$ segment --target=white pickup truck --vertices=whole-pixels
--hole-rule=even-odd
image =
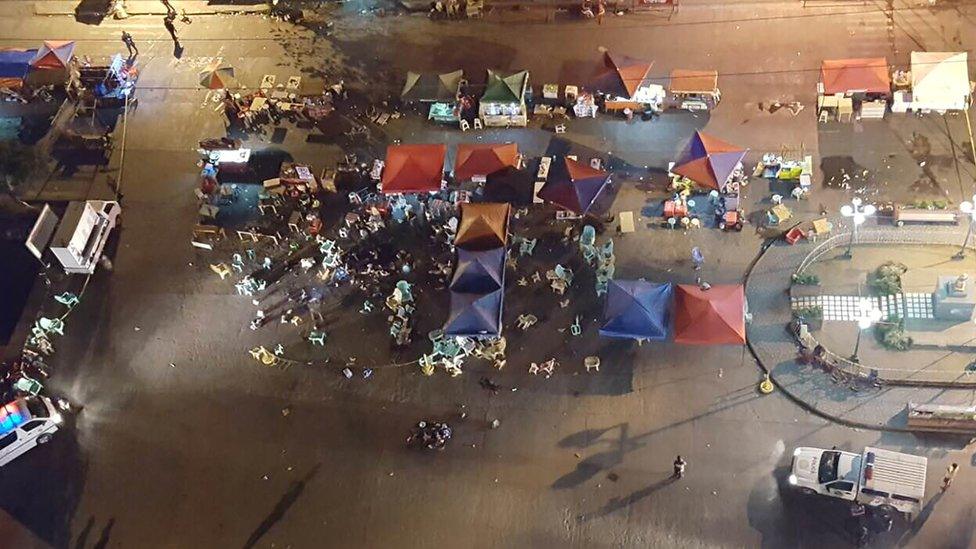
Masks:
[[[823,495],[856,502],[867,506],[891,508],[912,517],[921,509],[925,488],[927,464],[927,458],[867,446],[861,454],[837,450],[831,450],[808,447],[798,447],[794,451],[789,483],[803,493]]]

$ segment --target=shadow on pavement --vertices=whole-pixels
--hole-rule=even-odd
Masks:
[[[612,498],[602,507],[598,510],[588,514],[583,514],[578,517],[578,522],[584,522],[610,514],[614,512],[628,507],[649,496],[655,492],[663,488],[676,482],[678,480],[675,476],[670,476],[621,498]]]
[[[294,482],[286,493],[281,498],[266,518],[258,526],[252,533],[244,545],[245,548],[249,548],[254,547],[261,538],[279,521],[302,494],[308,482],[316,476],[322,464],[316,464],[309,472],[306,476],[299,481]]]
[[[0,475],[0,493],[6,494],[0,506],[23,526],[43,541],[55,547],[70,547],[71,530],[70,525],[80,500],[87,476],[87,459],[83,456],[72,426],[66,426],[50,442],[33,449],[27,454],[4,466]]]

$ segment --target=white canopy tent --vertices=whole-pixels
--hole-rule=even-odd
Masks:
[[[968,64],[968,54],[964,52],[911,52],[912,85],[912,108],[920,110],[965,110],[969,104],[972,89],[969,77]]]

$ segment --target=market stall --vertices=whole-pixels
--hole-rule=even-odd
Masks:
[[[604,56],[604,68],[596,76],[588,87],[604,97],[604,108],[608,111],[621,111],[642,112],[648,110],[658,112],[662,111],[665,95],[664,88],[651,82],[649,75],[653,63],[621,55],[616,55],[606,52]]]
[[[463,70],[457,70],[452,72],[442,73],[426,73],[408,72],[404,86],[401,92],[401,99],[406,103],[433,103],[437,102],[444,103],[453,103],[458,97],[463,79]]]
[[[75,41],[45,41],[30,63],[31,68],[28,77],[28,83],[32,86],[40,86],[54,84],[64,85],[71,79],[71,62],[74,56]]]
[[[465,143],[458,145],[454,164],[453,175],[455,182],[474,181],[482,183],[486,181],[488,176],[509,167],[518,167],[519,159],[518,145],[514,143],[501,144],[497,143],[484,144],[476,143]]]
[[[384,194],[409,193],[436,192],[441,189],[444,173],[444,164],[446,153],[446,144],[411,144],[407,145],[389,145],[382,176],[381,189]]]
[[[676,69],[670,73],[669,91],[676,107],[692,111],[703,110],[709,110],[717,106],[721,98],[720,91],[717,84],[718,78],[718,72],[714,70],[702,70]]]
[[[818,116],[821,121],[833,120],[850,121],[854,118],[878,119],[883,118],[892,95],[890,72],[887,61],[884,57],[831,60],[823,60],[821,68],[817,100]]]
[[[894,112],[904,112],[910,110],[926,112],[935,111],[964,110],[969,106],[973,92],[973,84],[970,80],[968,66],[968,54],[964,52],[911,52],[911,92],[898,92],[895,96],[895,102],[892,108]]]
[[[522,71],[505,76],[496,71],[488,70],[488,78],[485,91],[481,98],[479,108],[479,116],[486,127],[523,127],[527,125],[527,107],[525,101],[526,91],[528,87],[529,75],[528,71]]]
[[[89,200],[70,202],[50,244],[50,249],[68,274],[93,274],[100,259],[111,232],[115,227],[121,211],[119,204],[114,201]]]
[[[90,65],[79,67],[79,81],[85,92],[84,99],[89,106],[114,107],[123,105],[128,97],[133,91],[138,74],[134,68],[127,65],[121,55],[115,54],[106,65]]]

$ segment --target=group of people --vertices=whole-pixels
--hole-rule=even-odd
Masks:
[[[436,422],[420,421],[412,430],[405,442],[409,445],[416,445],[431,450],[443,450],[447,443],[452,438],[452,428],[445,422]]]

